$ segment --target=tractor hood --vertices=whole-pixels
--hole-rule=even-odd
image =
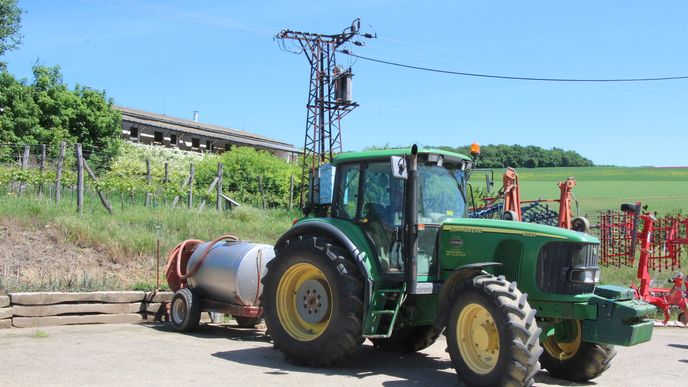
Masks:
[[[575,242],[592,243],[599,243],[598,239],[590,235],[583,233],[565,229],[537,224],[503,220],[482,219],[460,218],[450,218],[442,224],[442,231],[457,232],[471,234],[475,233],[480,234],[486,233],[493,234],[502,234],[525,237],[531,237],[550,238],[554,240]]]

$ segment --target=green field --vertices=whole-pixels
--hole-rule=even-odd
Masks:
[[[570,176],[575,177],[577,184],[573,191],[575,197],[579,203],[580,215],[587,215],[594,224],[596,221],[598,212],[610,209],[618,210],[622,203],[634,203],[638,201],[648,206],[648,210],[661,214],[672,213],[680,210],[684,213],[688,212],[688,168],[616,167],[592,167],[588,168],[556,168],[518,169],[522,200],[547,199],[555,199],[559,197],[557,182],[564,181]],[[501,175],[504,170],[495,170],[495,187],[501,186]]]

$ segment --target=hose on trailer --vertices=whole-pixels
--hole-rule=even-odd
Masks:
[[[182,274],[182,267],[186,267],[191,256],[195,251],[204,241],[195,239],[186,240],[180,243],[171,250],[168,256],[168,261],[165,267],[165,271],[168,284],[173,291],[176,291],[187,286],[186,279],[197,271],[200,267],[212,248],[218,243],[224,241],[233,242],[241,240],[233,234],[227,234],[213,240],[207,244],[199,258],[193,266],[186,272]]]

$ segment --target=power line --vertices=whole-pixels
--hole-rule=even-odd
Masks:
[[[498,79],[530,81],[557,82],[638,82],[661,81],[688,79],[688,76],[683,76],[653,77],[647,78],[621,78],[599,79],[554,78],[528,77],[475,73],[471,73],[432,68],[412,65],[395,62],[367,57],[355,54],[348,50],[340,50],[339,52],[356,58],[373,62],[411,69],[439,73],[453,75],[475,77]]]

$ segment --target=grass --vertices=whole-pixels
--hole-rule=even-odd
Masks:
[[[49,334],[43,330],[37,329],[36,330],[32,336],[34,338],[41,339],[50,337],[49,336]]]
[[[24,226],[41,227],[48,223],[56,225],[67,240],[79,246],[90,246],[107,253],[114,258],[123,258],[138,255],[154,255],[156,250],[156,240],[159,239],[162,253],[170,250],[182,240],[192,238],[208,240],[227,233],[232,233],[243,239],[266,243],[274,243],[285,230],[289,228],[293,219],[299,215],[283,210],[268,210],[264,211],[249,207],[240,207],[234,210],[221,213],[209,209],[201,211],[182,208],[125,208],[109,215],[100,207],[87,204],[84,213],[79,216],[71,204],[66,201],[57,206],[46,200],[0,196],[0,213],[2,217],[14,219]]]
[[[563,181],[570,176],[575,177],[577,184],[573,192],[579,203],[580,215],[587,215],[594,224],[597,219],[597,213],[610,209],[618,210],[622,203],[634,203],[638,201],[648,206],[648,210],[662,214],[688,210],[688,168],[614,167],[595,167],[593,168],[551,168],[521,169],[517,170],[519,177],[522,200],[545,199],[554,199],[559,197],[559,189],[556,183]],[[504,171],[495,170],[496,177]]]
[[[116,279],[106,270],[86,270],[70,272],[42,270],[30,280],[19,277],[0,277],[0,289],[16,291],[62,290],[139,289],[151,289],[155,286],[156,256],[156,241],[160,239],[160,266],[164,268],[168,252],[183,239],[194,239],[209,240],[225,234],[233,234],[245,240],[273,244],[290,226],[292,221],[298,214],[283,210],[261,210],[243,206],[230,211],[219,213],[212,209],[203,210],[180,208],[158,208],[132,207],[118,208],[113,215],[108,215],[95,199],[87,198],[83,215],[77,214],[71,200],[65,200],[58,206],[45,199],[0,195],[0,218],[27,229],[41,230],[49,225],[56,228],[60,237],[68,244],[92,249],[107,258],[108,267],[134,267],[146,272],[128,280]],[[163,272],[161,282],[165,283]]]

